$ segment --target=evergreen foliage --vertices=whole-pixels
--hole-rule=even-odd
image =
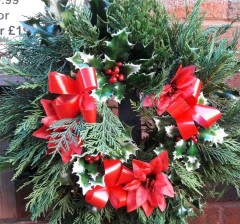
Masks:
[[[193,217],[200,212],[206,194],[217,195],[215,188],[219,183],[226,187],[234,186],[240,197],[240,132],[238,126],[240,119],[239,92],[224,84],[225,80],[240,70],[238,53],[235,49],[239,35],[236,30],[234,40],[229,42],[219,38],[231,28],[233,24],[217,27],[210,27],[203,29],[204,14],[200,11],[201,0],[197,1],[191,13],[186,6],[186,18],[182,21],[170,15],[159,1],[131,0],[91,0],[89,5],[81,6],[65,1],[56,1],[44,0],[47,13],[38,15],[22,24],[28,31],[17,40],[7,41],[6,48],[10,58],[2,58],[0,62],[0,73],[7,75],[16,75],[24,78],[23,83],[11,84],[11,88],[4,88],[0,100],[0,140],[10,140],[9,148],[0,158],[0,170],[10,166],[16,170],[13,179],[24,180],[21,188],[29,186],[33,189],[27,199],[27,208],[32,214],[31,219],[36,220],[43,216],[50,223],[81,223],[96,224],[109,223],[144,224],[167,223],[172,224],[187,223],[187,217]],[[42,98],[52,100],[56,98],[56,94],[49,93],[47,89],[49,72],[56,71],[72,76],[80,69],[92,63],[97,67],[99,85],[103,94],[110,97],[116,93],[120,95],[137,90],[144,94],[161,94],[165,84],[170,82],[180,64],[184,66],[197,65],[196,75],[203,83],[203,92],[209,103],[224,113],[217,125],[209,129],[199,128],[200,135],[193,156],[190,151],[193,144],[192,139],[184,141],[181,146],[177,146],[176,135],[168,132],[169,127],[176,125],[174,119],[166,114],[159,118],[154,109],[143,108],[140,100],[132,103],[132,107],[147,125],[149,138],[143,139],[138,147],[131,138],[131,128],[121,122],[108,107],[105,101],[97,102],[97,123],[86,123],[80,113],[74,118],[57,120],[47,128],[51,133],[51,140],[54,144],[54,151],[50,154],[46,140],[36,138],[31,135],[40,127],[46,112],[39,102]],[[127,214],[126,208],[114,209],[109,201],[103,209],[99,210],[87,203],[81,189],[77,183],[79,176],[73,173],[74,162],[78,159],[83,164],[88,164],[84,159],[89,155],[95,156],[101,153],[108,159],[120,159],[127,167],[132,168],[132,159],[148,162],[163,150],[167,150],[170,161],[170,168],[167,174],[174,186],[175,198],[166,198],[168,208],[163,212],[156,208],[148,219],[141,208]],[[127,51],[126,63],[130,67],[125,67],[126,71],[139,67],[125,82],[127,88],[116,84],[115,92],[109,87],[103,66],[116,65],[119,61],[106,57],[114,53],[109,51],[123,47]],[[79,139],[84,142],[82,154],[73,156],[69,163],[64,164],[61,159],[62,148],[67,153],[73,141],[77,146]],[[94,167],[99,167],[99,173],[103,175],[103,165],[99,160]],[[119,42],[123,41],[124,45],[118,46]],[[69,58],[75,61],[74,66]],[[120,32],[124,37],[117,36]],[[18,62],[12,61],[13,56]],[[189,167],[189,163],[196,168]],[[104,86],[101,82],[107,82]]]

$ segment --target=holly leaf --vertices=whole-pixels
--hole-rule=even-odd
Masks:
[[[141,43],[137,43],[134,45],[133,46],[132,51],[131,49],[131,54],[129,58],[130,61],[134,60],[147,59],[151,59],[153,57],[154,47],[154,42],[153,40],[151,41],[145,46]]]
[[[186,152],[187,148],[186,141],[185,141],[182,139],[180,140],[177,142],[176,141],[175,147],[175,151],[173,153],[174,157],[174,161],[176,159],[183,158],[184,155],[182,154]]]
[[[129,32],[126,32],[126,29],[124,29],[115,34],[112,34],[112,39],[109,43],[107,40],[107,46],[106,55],[111,59],[118,62],[119,61],[125,61],[128,59],[132,46],[132,45],[128,40],[128,38]]]
[[[51,13],[55,17],[60,20],[61,18],[61,14],[65,9],[68,2],[68,0],[41,0],[45,3],[47,11]]]
[[[121,69],[121,73],[124,74],[125,77],[128,78],[133,75],[135,74],[140,70],[141,66],[142,65],[130,64],[125,64],[119,69]]]
[[[111,69],[113,69],[117,64],[117,62],[113,60],[111,60],[106,54],[105,57],[103,61],[104,65],[104,70]]]
[[[39,19],[37,19],[31,18],[31,19],[24,21],[20,21],[20,23],[27,32],[28,35],[31,36],[35,36],[33,35],[39,34],[42,38],[46,39],[50,37],[56,36],[56,34],[60,31],[60,27],[56,25],[52,24],[44,25],[46,24],[41,24]]]
[[[113,88],[114,87],[113,84],[106,84],[101,87],[97,87],[99,88],[95,90],[93,90],[91,95],[98,101],[101,102],[105,102],[112,97],[114,91]]]
[[[90,66],[95,68],[96,70],[101,71],[103,70],[103,65],[101,61],[101,59],[89,54],[83,53],[85,52],[80,52],[80,54],[79,52],[80,56],[84,63],[86,63],[90,65]]]
[[[224,140],[225,137],[229,135],[227,134],[226,134],[223,128],[221,128],[216,124],[214,125],[208,129],[200,129],[199,131],[200,135],[198,137],[199,140],[204,142],[213,143],[215,145],[219,144],[218,143],[222,144]]]
[[[88,67],[90,66],[86,63],[84,63],[84,61],[81,57],[80,52],[77,52],[71,57],[65,59],[72,63],[75,67],[76,68],[80,69],[81,68]]]
[[[135,155],[137,150],[139,150],[139,149],[136,144],[132,143],[133,142],[129,142],[124,144],[120,147],[120,150],[116,151],[111,151],[109,155],[110,155],[111,158],[118,159],[122,162],[127,162],[127,161],[130,157],[131,155]]]
[[[126,86],[120,82],[118,82],[114,84],[113,87],[113,92],[114,98],[119,104],[120,102],[124,97],[125,90]]]
[[[76,159],[78,160],[74,162],[72,172],[76,174],[79,178],[78,182],[77,182],[82,189],[82,192],[84,196],[89,190],[90,190],[97,185],[104,186],[104,181],[103,174],[102,174],[98,172],[100,164],[96,162],[97,163],[87,164],[85,163],[84,159]]]

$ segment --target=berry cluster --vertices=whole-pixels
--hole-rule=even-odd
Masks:
[[[120,68],[123,64],[122,62],[118,62],[117,64],[118,65],[113,68],[114,69],[109,69],[105,70],[105,74],[110,75],[111,75],[111,76],[108,82],[112,84],[112,83],[116,83],[118,81],[122,81],[124,80],[124,76],[121,72],[120,74]]]
[[[86,155],[85,155],[84,159],[89,163],[94,163],[95,161],[99,161],[98,160],[103,158],[104,156],[100,153],[98,153],[98,154],[94,156]]]

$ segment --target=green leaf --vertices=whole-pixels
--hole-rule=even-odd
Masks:
[[[105,102],[112,97],[114,90],[113,91],[114,85],[112,84],[106,84],[101,87],[97,87],[99,88],[95,90],[93,90],[91,95],[98,101],[101,102]]]
[[[126,86],[120,82],[116,82],[118,83],[114,84],[113,90],[113,94],[115,98],[115,99],[119,104],[120,102],[124,97],[125,90]]]
[[[52,24],[48,25],[44,25],[40,23],[42,22],[38,19],[31,18],[31,19],[24,21],[20,21],[20,23],[27,32],[28,35],[33,36],[37,34],[39,34],[42,38],[47,39],[47,38],[55,36],[59,30],[59,26]]]
[[[81,69],[79,68],[89,67],[88,64],[84,63],[83,59],[81,57],[80,52],[77,52],[71,57],[65,59],[72,63],[75,67],[76,68]]]
[[[99,18],[104,21],[107,21],[107,16],[106,12],[110,4],[109,1],[105,0],[90,0],[89,5],[90,3],[90,8],[92,13],[92,17],[91,21],[93,25],[97,25],[98,24],[98,20]]]
[[[52,14],[58,19],[60,20],[61,18],[61,14],[65,9],[66,6],[68,2],[68,0],[42,0],[45,4],[48,11]]]
[[[110,37],[110,34],[108,33],[107,24],[108,26],[107,19],[107,12],[108,8],[110,5],[109,1],[105,0],[92,0],[88,3],[90,3],[90,7],[92,14],[91,23],[98,28],[99,32],[99,39],[102,39],[106,37]]]
[[[93,67],[98,71],[102,71],[103,69],[103,65],[100,58],[98,58],[93,55],[87,54],[83,52],[81,52],[79,53],[81,58],[83,61],[83,62],[88,64],[92,67]]]
[[[102,174],[98,172],[100,164],[97,162],[90,164],[85,163],[84,159],[76,159],[78,160],[74,162],[72,172],[77,174],[76,175],[79,177],[79,181],[77,182],[80,186],[82,189],[83,195],[84,195],[90,190],[97,185],[105,186],[104,185],[103,176]]]
[[[141,43],[136,43],[133,47],[131,51],[131,56],[130,54],[129,60],[134,60],[147,59],[151,59],[153,57],[154,47],[154,42],[153,40],[151,41],[145,46]]]
[[[123,73],[125,77],[128,78],[139,71],[141,67],[141,65],[131,64],[125,64],[120,68],[122,75]]]
[[[113,37],[111,41],[109,42],[107,42],[107,46],[106,55],[111,59],[117,61],[115,62],[121,61],[123,62],[127,60],[131,50],[132,45],[128,40],[128,38],[129,32],[125,32],[127,31],[124,29],[115,34],[112,35]]]
[[[117,64],[117,62],[113,60],[111,60],[106,54],[105,57],[103,61],[104,65],[104,70],[111,69],[113,69]]]
[[[177,143],[176,141],[175,150],[173,153],[174,157],[174,159],[178,159],[183,157],[183,153],[186,152],[187,148],[186,141],[185,141],[183,139],[179,140]]]

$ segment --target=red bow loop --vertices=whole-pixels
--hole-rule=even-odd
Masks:
[[[48,90],[53,93],[62,94],[62,95],[56,98],[52,103],[56,113],[59,119],[68,118],[72,118],[76,116],[80,111],[83,116],[85,121],[89,123],[95,123],[97,115],[97,110],[94,98],[90,96],[89,92],[97,88],[98,87],[97,83],[96,70],[92,66],[88,68],[83,68],[79,70],[76,76],[76,80],[63,74],[56,72],[50,72],[49,75]]]
[[[87,192],[86,195],[85,200],[90,204],[96,207],[102,209],[106,204],[109,199],[113,207],[117,209],[121,207],[126,206],[127,200],[127,194],[125,190],[123,190],[123,188],[122,184],[127,183],[128,183],[134,179],[132,172],[119,161],[121,160],[104,160],[103,162],[105,170],[105,174],[104,179],[106,187],[102,187],[98,186]]]

